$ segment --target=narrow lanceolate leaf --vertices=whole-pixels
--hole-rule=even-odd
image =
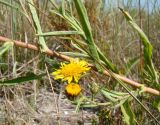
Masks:
[[[95,43],[94,42],[91,30],[91,28],[87,14],[86,10],[84,6],[84,5],[81,0],[74,0],[75,6],[80,19],[80,23],[85,34],[86,38],[86,43],[87,43],[90,50],[91,55],[93,56],[93,60],[96,62],[100,60],[99,57],[96,47]],[[101,70],[100,66],[97,64],[96,63],[96,67],[99,69],[97,70]]]
[[[84,34],[82,32],[74,31],[55,31],[53,32],[48,32],[40,34],[36,34],[39,36],[56,36],[69,35],[82,34]]]
[[[101,62],[105,62],[103,64],[109,69],[114,72],[118,72],[117,68],[113,65],[111,61],[108,60],[100,50],[94,43],[94,41],[92,36],[91,27],[88,18],[87,13],[83,4],[81,1],[73,1],[76,2],[76,6],[78,14],[80,18],[80,22],[68,11],[65,10],[64,5],[64,0],[62,2],[62,3],[61,7],[59,9],[50,11],[50,12],[55,14],[59,16],[65,20],[66,20],[69,25],[77,32],[81,34],[79,34],[84,41],[86,46],[89,47],[89,52],[87,52],[88,56],[90,56],[91,59],[96,60],[95,62],[99,61],[99,57],[100,58]],[[82,49],[79,45],[79,43],[80,40],[72,38],[76,44],[78,44],[77,46],[79,46],[78,48],[81,52],[86,51],[83,47]],[[98,52],[98,56],[97,54]]]
[[[124,117],[123,117],[125,122],[126,122],[127,125],[136,125],[135,116],[131,109],[130,105],[129,104],[128,99],[125,103],[124,102],[122,106],[121,104],[121,110]]]
[[[143,51],[144,55],[144,60],[145,64],[144,68],[150,75],[150,77],[151,75],[153,80],[154,78],[153,82],[154,80],[157,84],[158,82],[158,76],[153,64],[152,59],[152,50],[153,48],[149,40],[145,34],[141,29],[133,20],[131,16],[127,12],[120,8],[120,9],[129,23],[133,28],[133,29],[137,31],[141,39],[142,43],[144,47]],[[149,71],[150,69],[151,71],[151,72]]]
[[[98,53],[99,55],[99,59],[100,57],[101,63],[102,61],[104,65],[109,69],[114,72],[118,73],[118,71],[115,65],[108,60],[97,46],[95,45]],[[88,44],[83,42],[81,42],[81,40],[73,38],[71,39],[78,45],[82,44],[86,46],[88,46]],[[81,49],[78,49],[83,52],[84,51],[85,51],[81,46]],[[93,55],[89,55],[90,57]]]
[[[75,52],[60,52],[60,54],[62,54],[76,58],[76,57],[79,58],[77,57],[89,58],[89,56],[87,54]]]
[[[34,6],[33,0],[28,0],[29,4],[29,6],[32,16],[35,26],[35,27],[37,34],[42,34],[42,31],[40,23],[36,10]],[[48,50],[48,48],[45,42],[45,40],[43,36],[39,36],[39,42],[38,42],[40,46],[41,51],[44,52],[47,50]]]
[[[118,100],[123,98],[124,100],[126,96],[127,97],[128,97],[128,93],[122,93],[118,92],[105,89],[101,89],[100,91],[102,94],[103,95],[111,101],[114,102],[118,101]]]
[[[5,42],[0,48],[0,56],[1,56],[13,46],[13,43],[11,42]]]
[[[10,85],[13,85],[23,83],[29,81],[38,79],[42,78],[45,74],[43,74],[37,75],[33,73],[29,73],[24,76],[20,77],[19,77],[12,79],[8,80],[0,81],[0,86],[3,85],[8,85],[6,86]]]

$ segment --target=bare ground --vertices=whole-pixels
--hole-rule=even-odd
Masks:
[[[70,101],[62,93],[58,94],[51,92],[44,88],[43,88],[39,90],[36,95],[33,93],[26,96],[25,97],[21,96],[21,97],[16,95],[14,98],[10,100],[3,97],[0,98],[0,125],[12,125],[10,124],[19,125],[69,125],[91,125],[92,123],[92,119],[97,120],[97,118],[96,113],[91,111],[92,110],[83,110],[81,109],[77,114],[75,111],[75,105],[72,105]]]

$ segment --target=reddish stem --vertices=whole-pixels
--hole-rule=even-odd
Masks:
[[[31,44],[25,43],[21,41],[12,40],[8,38],[0,36],[0,42],[5,42],[10,41],[14,43],[14,45],[25,48],[31,49],[37,51],[38,51],[38,47],[35,47],[37,46]],[[143,85],[139,83],[127,78],[124,76],[122,76],[118,74],[114,74],[115,76],[124,82],[132,86],[137,88],[141,88],[142,86]],[[72,58],[71,57],[63,55],[64,54],[60,54],[57,52],[53,51],[49,49],[45,52],[45,53],[52,56],[68,61]],[[160,95],[160,91],[156,90],[155,89],[144,86],[144,91],[148,93],[156,95]],[[103,73],[108,76],[111,76],[107,70],[103,70],[105,71]],[[93,70],[96,70],[94,66],[91,64],[89,64],[90,68],[91,66]]]

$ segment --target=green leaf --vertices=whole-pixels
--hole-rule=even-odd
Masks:
[[[95,64],[99,71],[102,71],[99,65],[101,62],[109,69],[113,71],[118,73],[118,71],[116,67],[109,61],[95,44],[94,41],[92,34],[92,31],[87,14],[85,7],[81,0],[76,1],[78,0],[72,1],[75,2],[75,6],[80,19],[80,23],[72,14],[72,12],[70,12],[67,10],[65,10],[65,5],[64,7],[65,1],[63,0],[60,8],[56,10],[52,10],[51,13],[53,13],[59,16],[65,20],[66,20],[69,25],[70,23],[70,25],[73,29],[79,33],[80,33],[81,38],[83,39],[85,44],[86,44],[87,48],[89,48],[89,51],[86,51],[86,47],[84,50],[81,46],[77,45],[80,50],[80,51],[84,51],[87,52],[91,59],[94,60]],[[79,40],[77,39],[71,38],[77,43],[75,44],[79,43]]]
[[[98,53],[100,58],[105,64],[106,67],[112,71],[116,73],[118,73],[119,72],[117,68],[110,60],[106,58],[99,48],[96,46],[97,48]]]
[[[130,94],[122,92],[118,92],[116,91],[105,89],[107,88],[103,88],[102,91],[104,91],[108,93],[110,93],[110,95],[112,95],[114,97],[122,97],[123,95],[123,97]]]
[[[81,0],[74,0],[73,3],[74,1],[75,5],[78,15],[80,19],[80,23],[85,34],[85,38],[86,38],[85,42],[86,42],[88,46],[93,59],[97,68],[100,72],[102,71],[101,66],[96,62],[100,62],[99,54],[98,54],[96,46],[94,42],[93,36],[91,30],[91,28],[88,17],[87,12],[84,5]]]
[[[0,56],[1,56],[13,46],[13,43],[11,42],[5,42],[0,48]]]
[[[57,9],[58,9],[58,6],[56,2],[54,1],[56,0],[49,0],[53,6]]]
[[[56,36],[69,35],[82,34],[84,34],[82,32],[74,31],[55,31],[53,32],[49,32],[38,34],[36,35],[41,36]]]
[[[122,12],[129,23],[135,31],[137,31],[141,39],[141,41],[144,47],[143,51],[144,59],[144,64],[145,62],[144,69],[149,73],[153,80],[151,81],[156,81],[154,82],[158,83],[158,76],[153,64],[152,59],[152,50],[153,48],[149,40],[145,34],[139,26],[134,22],[132,18],[129,14],[129,13],[125,11],[121,8],[120,7],[121,12]],[[151,71],[151,72],[149,71],[150,69]]]
[[[122,93],[114,91],[112,91],[105,89],[101,89],[100,92],[107,98],[111,101],[113,102],[117,102],[120,98],[121,100],[123,96],[124,97],[128,95],[128,93]]]
[[[89,58],[89,56],[87,54],[75,52],[60,52],[60,54],[62,54],[73,57],[78,57]]]
[[[46,75],[45,73],[38,75],[37,75],[33,73],[29,73],[31,72],[28,73],[24,76],[12,79],[8,80],[0,81],[0,85],[8,85],[6,86],[11,85],[13,85],[22,83],[23,84],[25,82],[33,80],[39,79]]]
[[[73,43],[71,40],[71,45],[78,50],[84,54],[88,55],[86,51],[82,49],[79,45],[87,45],[85,43],[80,41],[81,40],[77,40],[75,44],[73,39]]]
[[[29,4],[29,6],[32,16],[35,26],[36,31],[38,34],[42,34],[42,31],[40,23],[36,10],[34,6],[33,0],[28,0]],[[39,41],[38,42],[40,46],[41,51],[44,52],[48,50],[48,48],[45,42],[45,40],[43,36],[39,36]]]
[[[128,124],[126,125],[136,125],[135,116],[131,109],[131,108],[129,104],[128,99],[125,103],[124,102],[122,106],[121,104],[121,110],[124,117],[124,121]]]
[[[101,62],[109,69],[117,73],[118,73],[118,71],[115,65],[108,60],[97,46],[95,45],[99,55]],[[88,46],[88,44],[83,42],[82,41],[78,39],[72,38],[73,42],[75,42],[76,44],[73,43],[73,46],[84,53],[84,51],[87,55],[88,53],[88,57],[89,55],[92,59],[92,55],[90,55],[88,51],[87,52],[86,48]],[[84,47],[80,46],[82,45],[87,46],[85,47]]]

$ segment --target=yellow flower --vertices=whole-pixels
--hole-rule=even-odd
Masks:
[[[67,84],[66,88],[65,88],[68,95],[75,96],[77,96],[81,91],[81,86],[80,88],[79,84],[74,83],[71,83]]]
[[[81,76],[85,73],[91,68],[89,67],[88,66],[88,65],[86,61],[75,59],[76,60],[71,59],[69,64],[61,63],[61,64],[60,68],[53,72],[52,75],[53,75],[55,80],[60,79],[62,79],[62,81],[68,81],[68,83],[71,83],[73,81],[77,83]]]

